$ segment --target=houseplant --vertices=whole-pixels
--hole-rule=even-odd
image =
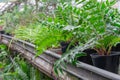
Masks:
[[[91,49],[91,48],[97,51],[97,52],[101,52],[102,49],[104,51],[102,51],[103,53],[101,54],[105,54],[104,57],[108,57],[106,56],[113,54],[113,51],[111,54],[112,46],[113,46],[120,42],[119,37],[120,30],[119,19],[120,15],[117,10],[113,9],[112,7],[116,2],[114,0],[110,1],[106,0],[108,1],[102,2],[97,2],[97,0],[91,0],[89,1],[83,1],[83,4],[81,8],[77,9],[77,10],[79,13],[80,14],[75,16],[79,16],[79,21],[80,21],[79,25],[72,28],[72,32],[74,33],[74,38],[75,38],[79,41],[79,45],[74,48],[75,49],[70,50],[67,52],[65,52],[69,54],[67,54],[62,56],[62,58],[58,61],[56,62],[55,67],[55,71],[58,71],[56,70],[61,69],[59,65],[62,64],[61,66],[64,66],[64,61],[66,61],[72,63],[77,63],[76,58],[76,57],[81,56],[83,51],[87,49]],[[111,71],[116,73],[117,69],[114,71],[113,70]],[[99,48],[98,50],[98,46],[99,44]],[[105,60],[104,62],[106,62]],[[110,61],[109,63],[111,63]],[[100,64],[99,62],[98,64]],[[89,56],[89,53],[88,54]]]
[[[107,34],[109,35],[105,34],[107,35],[102,36],[102,38],[98,40],[96,44],[94,45],[93,49],[97,51],[97,53],[95,53],[91,54],[91,56],[93,63],[94,66],[107,70],[115,73],[118,73],[119,61],[120,52],[116,51],[111,51],[112,47],[116,45],[118,44],[116,43],[120,43],[120,37],[112,34]]]
[[[112,3],[108,1],[107,3],[106,1],[107,6],[106,4],[106,8],[108,8],[107,12],[103,12],[104,16],[104,24],[100,26],[104,26],[103,30],[104,28],[104,31],[103,32],[98,34],[95,36],[96,40],[96,42],[92,48],[97,52],[92,54],[91,53],[92,62],[93,60],[93,65],[100,68],[116,73],[118,73],[119,61],[120,51],[116,49],[112,49],[115,48],[119,48],[114,46],[118,45],[120,42],[120,35],[119,37],[120,29],[120,24],[119,26],[120,22],[119,19],[120,15],[119,17],[120,14],[117,9],[113,9],[111,4]],[[105,2],[101,3],[104,4],[104,3]],[[108,2],[109,4],[109,5],[107,4]]]

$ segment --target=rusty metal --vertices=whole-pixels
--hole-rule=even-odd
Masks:
[[[35,45],[32,44],[24,41],[22,40],[17,39],[13,37],[8,36],[3,34],[0,34],[0,43],[1,41],[4,45],[5,44],[12,49],[16,50],[32,64],[36,67],[42,72],[49,76],[50,77],[54,79],[67,80],[120,80],[120,76],[117,74],[112,73],[95,67],[81,62],[80,61],[78,65],[77,63],[77,67],[70,64],[67,65],[67,69],[63,68],[64,72],[64,75],[61,74],[58,79],[57,75],[56,77],[55,74],[53,70],[53,66],[55,61],[61,57],[61,55],[56,54],[56,53],[49,50],[46,50],[44,53],[37,57],[35,57],[36,52],[35,49]]]

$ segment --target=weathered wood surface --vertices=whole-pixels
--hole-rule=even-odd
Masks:
[[[52,78],[58,80],[56,79],[63,80],[120,80],[120,76],[116,74],[103,70],[87,64],[80,62],[81,63],[77,65],[78,67],[73,66],[69,64],[67,65],[67,69],[64,69],[63,67],[64,72],[63,76],[62,73],[59,77],[55,76],[53,69],[54,62],[59,58],[62,57],[54,52],[48,50],[46,51],[38,57],[35,57],[35,53],[36,53],[35,49],[35,45],[29,43],[24,41],[15,39],[12,37],[1,34],[0,35],[0,42],[1,42],[7,45],[12,49],[16,50],[32,64],[39,69],[39,70],[47,75]]]

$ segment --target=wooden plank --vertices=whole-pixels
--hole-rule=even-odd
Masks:
[[[120,80],[120,76],[116,74],[103,70],[87,64],[80,62],[80,64],[77,64],[78,67],[70,65],[70,64],[67,65],[67,69],[63,68],[64,72],[63,73],[65,74],[60,74],[60,76],[59,77],[55,76],[53,69],[54,62],[59,58],[62,57],[54,52],[49,51],[49,50],[46,51],[38,57],[35,57],[35,52],[36,54],[35,47],[34,45],[24,41],[15,39],[16,40],[12,40],[13,38],[13,37],[8,36],[4,35],[1,35],[0,39],[2,43],[6,44],[7,45],[12,49],[16,50],[21,53],[21,55],[25,57],[29,62],[35,66],[41,71],[47,75],[54,79],[67,80],[81,80],[79,79],[86,80]],[[13,41],[11,42],[11,40]],[[11,44],[10,46],[10,42]]]

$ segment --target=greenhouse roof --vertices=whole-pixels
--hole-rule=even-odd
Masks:
[[[9,8],[12,8],[10,7],[16,5],[12,3],[18,0],[0,0],[0,14],[1,14],[6,10]]]
[[[13,1],[17,1],[15,0],[0,0],[0,2],[4,2]]]
[[[12,6],[16,5],[12,2],[20,1],[18,0],[0,0],[0,14],[4,13],[4,11],[6,11],[8,9],[12,8]],[[119,1],[112,7],[117,8],[120,10],[120,0],[116,0]],[[30,3],[35,4],[35,1],[34,3],[35,0],[29,0],[29,2],[32,2]],[[101,0],[97,0],[100,1],[101,1]],[[106,0],[103,0],[104,1]]]

